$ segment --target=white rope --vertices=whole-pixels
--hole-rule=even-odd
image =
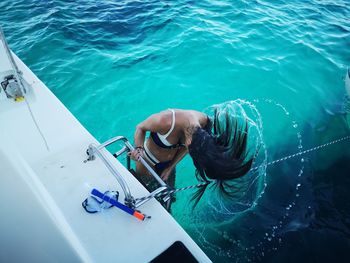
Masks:
[[[16,79],[20,86],[21,90],[21,96],[23,96],[27,106],[32,119],[40,135],[43,140],[46,147],[49,152],[50,150],[47,141],[36,120],[28,101],[25,96],[26,90],[24,87],[20,73],[19,69],[14,59],[10,50],[7,42],[2,28],[0,26],[0,37],[2,41],[5,48],[5,50],[15,73]]]
[[[31,108],[29,103],[27,99],[25,97],[24,99],[25,101],[31,116],[34,123],[42,139],[43,140],[47,150],[50,151],[50,149],[48,145],[48,143],[46,139],[37,122]]]
[[[350,136],[346,136],[339,139],[331,141],[327,143],[296,153],[281,158],[267,163],[266,165],[262,165],[255,167],[251,168],[252,171],[254,171],[260,168],[260,167],[273,165],[280,162],[285,161],[289,159],[315,151],[342,141],[350,139]],[[171,195],[177,193],[177,192],[199,187],[209,184],[206,182],[198,184],[180,188],[168,190],[168,189],[159,193],[151,194],[144,197],[134,199],[136,200],[134,201],[141,201],[153,198],[161,197],[162,196]],[[212,182],[211,180],[210,183]]]
[[[350,136],[346,136],[339,139],[335,140],[329,142],[303,151],[289,155],[273,161],[267,163],[266,166],[272,165],[289,159],[302,155],[318,150],[323,148],[334,144],[348,139],[350,138]],[[261,165],[257,167],[253,167],[252,170],[256,170],[265,165]]]

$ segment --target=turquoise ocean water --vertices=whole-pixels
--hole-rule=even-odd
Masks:
[[[151,114],[169,108],[179,108],[203,110],[212,105],[239,99],[248,111],[256,110],[254,122],[262,125],[258,128],[264,146],[263,163],[316,146],[350,134],[344,109],[345,93],[343,77],[350,62],[350,4],[349,0],[271,1],[191,1],[187,0],[167,1],[121,1],[103,0],[99,1],[27,0],[11,1],[5,0],[0,2],[0,21],[12,49],[51,90],[77,118],[98,140],[103,141],[115,135],[124,135],[132,139],[135,125]],[[248,201],[248,209],[217,201],[214,190],[206,195],[199,209],[192,211],[188,202],[191,192],[178,193],[172,214],[214,262],[291,262],[297,261],[310,262],[347,261],[350,247],[350,221],[349,190],[350,184],[349,141],[344,141],[318,151],[260,169],[256,181],[256,193]],[[193,164],[188,156],[177,168],[177,187],[195,184]]]

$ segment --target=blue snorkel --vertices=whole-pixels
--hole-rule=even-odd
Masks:
[[[143,214],[123,204],[119,202],[115,199],[110,197],[110,196],[104,194],[96,189],[94,189],[91,191],[91,195],[95,196],[109,203],[114,206],[131,215],[142,221],[146,218],[149,218],[147,216]]]

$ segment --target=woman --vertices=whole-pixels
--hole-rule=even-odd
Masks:
[[[129,153],[130,157],[136,161],[141,156],[150,164],[163,180],[167,181],[176,164],[183,159],[186,154],[189,153],[196,168],[196,175],[199,180],[210,183],[210,179],[216,180],[215,182],[224,195],[232,196],[233,192],[227,180],[238,178],[247,173],[251,167],[254,158],[247,159],[247,138],[248,128],[246,122],[242,130],[238,125],[238,121],[227,113],[223,114],[215,110],[213,121],[205,114],[197,111],[191,110],[169,109],[152,115],[142,122],[137,125],[134,137],[135,150]],[[193,198],[196,205],[203,194],[207,185],[205,185],[196,192]],[[138,175],[143,175],[148,173],[144,166],[138,161],[135,168]],[[145,141],[146,131],[150,131],[150,137]]]

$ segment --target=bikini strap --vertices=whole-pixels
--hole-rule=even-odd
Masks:
[[[170,130],[164,135],[162,136],[165,138],[166,138],[170,135],[173,130],[175,126],[175,111],[174,109],[170,109],[172,112],[172,124]]]

